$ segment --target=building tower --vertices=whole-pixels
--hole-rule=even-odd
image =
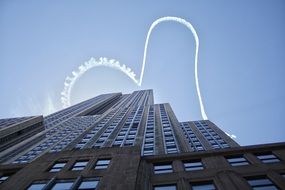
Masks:
[[[0,119],[0,164],[0,183],[0,188],[7,189],[54,189],[152,189],[156,190],[197,189],[249,189],[256,184],[254,180],[258,180],[260,187],[285,188],[285,181],[282,181],[282,170],[285,174],[284,159],[284,143],[259,146],[241,147],[213,123],[207,120],[179,122],[169,104],[154,104],[153,90],[143,90],[127,94],[115,93],[101,95],[44,117],[40,116],[6,119]],[[268,169],[273,169],[268,178]],[[267,163],[274,163],[269,167]],[[260,170],[255,166],[261,166]]]

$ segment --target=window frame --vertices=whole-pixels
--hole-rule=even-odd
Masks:
[[[59,172],[62,171],[63,168],[67,165],[68,161],[63,161],[65,160],[61,161],[58,161],[54,162],[52,166],[50,168],[49,166],[48,172],[53,173]],[[61,167],[54,167],[58,164],[65,164]],[[55,170],[56,171],[51,171],[51,170]]]
[[[72,183],[70,187],[70,188],[73,187],[76,182],[76,180],[72,179],[64,179],[60,180],[55,180],[52,185],[50,189],[50,190],[54,190],[55,186],[58,184],[68,183]]]
[[[78,184],[76,189],[81,190],[80,187],[84,182],[95,182],[96,181],[97,182],[95,188],[94,188],[95,190],[98,186],[100,182],[100,178],[84,178],[81,180],[80,181]],[[91,187],[88,188],[91,189]],[[86,190],[86,187],[85,188]]]
[[[173,173],[174,171],[173,169],[172,162],[166,162],[164,163],[153,163],[153,172],[155,175],[162,174]],[[164,166],[170,166],[170,168],[164,168],[156,169],[156,167],[164,167],[162,166],[166,167]]]
[[[192,160],[183,160],[183,163],[184,171],[190,172],[188,171],[192,172],[195,171],[204,170],[205,168],[204,164],[202,160],[203,159],[196,159]],[[192,164],[190,163],[194,164],[194,165],[186,167],[185,164]],[[195,163],[201,163],[201,165],[195,165]]]
[[[264,164],[272,164],[279,163],[282,161],[272,152],[262,152],[258,153],[254,153],[254,154],[258,160],[262,162]],[[272,158],[266,158],[268,156],[272,156]],[[264,157],[264,158],[260,158],[260,157]]]
[[[73,164],[70,170],[73,171],[83,171],[87,166],[89,162],[89,160],[76,160]],[[77,165],[77,166],[75,165],[79,163],[87,163],[84,165]]]
[[[195,187],[200,187],[201,188],[203,186],[211,185],[215,188],[212,190],[217,190],[217,188],[215,184],[214,180],[210,180],[208,181],[204,181],[194,182],[190,182],[190,184],[191,190],[195,190]]]
[[[155,190],[164,190],[161,188],[166,187],[174,187],[174,190],[177,190],[177,184],[163,184],[161,185],[154,185],[152,189]],[[160,188],[162,189],[157,189]]]
[[[5,181],[9,179],[10,175],[5,174],[7,175],[4,174],[0,176],[0,184],[4,183]]]
[[[225,156],[225,158],[230,166],[236,167],[239,166],[247,166],[251,164],[248,160],[248,159],[245,158],[244,155],[242,155],[238,154],[240,155],[235,155]],[[242,158],[245,160],[241,161],[233,161],[233,159],[241,159]],[[231,162],[230,160],[231,158]]]
[[[95,170],[104,170],[108,169],[112,159],[110,158],[101,158],[97,159],[93,168]],[[108,163],[106,164],[99,164],[97,163],[101,161],[108,161]]]
[[[26,189],[26,190],[30,190],[30,189],[33,185],[42,184],[43,184],[42,190],[43,189],[47,186],[47,185],[49,182],[49,180],[45,181],[44,180],[40,181],[33,181]]]
[[[254,188],[258,190],[259,188],[266,187],[273,187],[277,189],[275,190],[278,190],[279,189],[275,183],[274,185],[274,183],[271,179],[266,176],[254,176],[250,177],[246,177],[245,179],[248,185],[253,189],[254,189]],[[255,184],[255,185],[250,183],[249,181],[257,181],[260,180],[267,180],[271,183],[265,184]]]

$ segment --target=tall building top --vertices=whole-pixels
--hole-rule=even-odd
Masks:
[[[5,151],[0,153],[1,163],[26,163],[31,161],[47,152],[58,152],[63,150],[82,149],[86,149],[90,148],[95,149],[106,147],[135,147],[140,150],[142,156],[152,155],[171,154],[183,152],[189,152],[202,151],[214,149],[223,149],[238,146],[238,144],[230,138],[214,124],[207,120],[183,122],[179,122],[174,112],[169,104],[154,104],[153,90],[136,91],[131,94],[124,94],[118,93],[104,94],[77,104],[44,117],[41,121],[42,130],[27,136],[21,142],[17,141],[10,142],[10,147],[6,146]]]

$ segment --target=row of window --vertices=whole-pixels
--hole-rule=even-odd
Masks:
[[[19,118],[14,118],[0,119],[0,129],[14,124],[19,123],[32,118],[33,117],[17,117]]]
[[[136,96],[131,103],[133,106],[140,106],[138,104],[142,98],[144,94],[144,92],[142,91],[138,91],[137,95]]]
[[[162,128],[163,136],[165,150],[166,154],[177,153],[179,152],[178,148],[171,124],[168,116],[164,106],[165,105],[161,104],[159,105]]]
[[[105,142],[111,134],[113,131],[118,125],[125,116],[128,110],[128,108],[123,108],[123,110],[116,116],[112,122],[105,130],[100,136],[97,140],[93,146],[95,149],[95,147],[98,148],[102,147]]]
[[[154,130],[155,122],[155,113],[154,106],[150,106],[148,112],[147,116],[147,120],[145,130],[143,145],[142,151],[142,155],[154,155],[155,151],[155,128]]]
[[[172,164],[171,162],[169,163],[162,163],[154,164],[153,166],[154,174],[173,173]],[[183,163],[185,171],[189,171],[200,170],[204,169],[204,166],[201,160],[191,160],[189,161],[183,161]],[[237,155],[235,156],[225,157],[230,165],[233,166],[239,166],[248,165],[250,164],[248,160],[247,160],[241,155]],[[256,154],[257,158],[262,162],[266,164],[271,163],[276,163],[280,162],[280,158],[279,160],[274,154],[270,153],[264,153],[260,154]]]
[[[130,94],[123,94],[120,98],[120,100],[112,106],[112,108],[116,108],[123,107],[129,98],[130,98]]]
[[[77,180],[70,179],[66,180],[53,180],[53,179],[49,181],[36,181],[31,184],[27,189],[28,190],[44,190],[42,189],[49,190],[68,190],[72,189],[81,190],[95,190],[98,185],[99,181],[99,178],[85,178],[81,179]]]
[[[109,113],[101,122],[100,120],[100,123],[84,136],[80,142],[75,145],[75,149],[81,149],[96,135],[98,131],[106,125],[106,123],[110,121],[119,110],[119,109],[115,110],[114,110]]]
[[[109,159],[98,159],[93,167],[93,169],[97,170],[102,169],[107,169],[109,165],[111,160]],[[79,160],[81,161],[76,161],[70,169],[72,171],[79,171],[84,170],[87,165],[89,161],[87,160]],[[58,172],[60,171],[66,166],[67,162],[68,161],[59,161],[61,162],[57,162],[47,171],[52,172]]]
[[[44,189],[61,190],[65,189],[66,190],[70,189],[87,190],[95,190],[98,185],[100,179],[96,178],[79,178],[79,180],[57,180],[53,179],[49,181],[36,181],[31,184],[28,188],[27,190],[40,190]],[[259,177],[255,177],[245,178],[249,185],[250,186],[255,190],[278,190],[277,186],[269,179],[267,177],[261,176],[263,177],[257,176]],[[191,182],[190,185],[192,189],[193,190],[215,190],[217,189],[213,181],[206,181],[202,182]],[[153,190],[176,190],[177,188],[178,187],[174,184],[170,184],[172,185],[158,185],[154,186]],[[1,183],[8,178],[1,177],[0,183]],[[283,176],[284,178],[284,173]],[[1,179],[3,178],[4,180]]]
[[[151,92],[149,91],[147,91],[143,94],[145,95],[142,102],[143,102],[142,105],[145,106],[148,104],[148,101],[151,96]]]
[[[96,122],[97,118],[96,116],[82,116],[78,117],[73,118],[79,120],[78,122],[72,124],[73,128],[70,128],[74,130],[68,134],[70,135],[67,136],[61,141],[54,146],[53,146],[49,152],[57,152],[62,150],[67,146],[79,136],[89,128]]]
[[[88,125],[88,123],[93,122],[97,120],[98,116],[94,115],[96,116],[85,116],[77,117],[79,116],[71,118],[65,121],[59,125],[56,126],[46,132],[46,136],[47,138],[53,136],[54,136],[54,134],[58,132],[63,130],[64,129],[68,126],[74,123],[77,123],[78,125],[82,124],[83,125]]]
[[[111,94],[103,94],[105,95],[100,95],[93,98],[80,103],[69,107],[59,111],[51,114],[45,117],[45,121],[46,121],[49,123],[58,119],[71,113],[73,114],[69,116],[69,118],[73,116],[74,116],[74,114],[78,113],[83,110],[91,106],[93,106],[96,104],[97,104],[103,100],[105,100],[111,97],[113,95]]]
[[[140,91],[135,91],[137,92],[133,92],[129,99],[126,103],[125,105],[126,107],[130,107],[132,103],[133,106],[137,105],[142,96],[144,92]]]
[[[154,174],[158,174],[171,173],[173,172],[172,163],[157,163],[159,164],[154,164],[153,167]],[[194,160],[190,161],[184,161],[183,163],[185,171],[191,171],[200,170],[204,169],[204,167],[201,161],[202,160]]]
[[[278,190],[277,186],[269,179],[266,177],[261,177],[257,176],[259,177],[247,178],[245,178],[245,179],[250,187],[254,190]],[[217,188],[214,183],[213,181],[203,181],[205,182],[191,183],[190,182],[191,189],[194,190],[217,190]],[[170,184],[172,185],[160,185],[154,186],[154,190],[176,190],[177,188],[178,187],[174,184]]]
[[[78,117],[72,118],[57,126],[48,131],[47,134],[48,139],[43,142],[25,154],[16,159],[13,163],[26,163],[34,159],[48,149],[50,149],[49,152],[57,152],[63,149],[74,140],[88,128],[96,122],[95,116],[90,116],[86,117],[82,116],[83,117]],[[115,119],[109,127],[101,136],[97,141],[93,147],[101,147],[114,129],[124,116],[128,108],[125,108],[123,112],[119,116],[119,118]],[[101,128],[95,128],[88,134],[77,144],[75,148],[83,148],[99,130]],[[136,134],[137,133],[138,125],[135,124],[132,128],[130,132],[135,134],[129,134],[124,142],[124,146],[130,146],[134,144]],[[143,107],[141,107],[135,118],[133,122],[136,123],[141,121],[142,115]],[[97,126],[102,127],[106,124],[107,120],[104,124]],[[83,122],[80,118],[84,118]],[[135,97],[138,98],[139,94]],[[121,141],[118,141],[116,145]],[[58,113],[59,115],[63,113]],[[84,105],[88,106],[89,104]],[[81,106],[81,108],[85,106]]]
[[[208,126],[208,124],[204,121],[195,121],[194,123],[197,128],[203,135],[211,145],[213,149],[228,148],[229,148],[229,146],[214,130]]]
[[[110,164],[111,160],[112,159],[98,159],[95,164],[92,168],[95,170],[102,170],[107,169]],[[69,170],[72,171],[81,171],[85,169],[88,164],[89,160],[77,160],[72,166]],[[54,173],[55,172],[59,172],[67,165],[67,161],[60,161],[55,163],[46,171]],[[68,185],[73,184],[74,181],[68,181],[62,181],[56,182],[52,188],[46,188],[49,189],[54,189],[52,190],[58,189],[62,190],[63,187],[66,187],[68,190],[71,186]],[[30,190],[39,190],[45,188],[48,182],[35,182],[27,189]],[[83,190],[83,189],[87,188],[88,189],[86,185],[92,182],[85,182],[86,181],[90,181],[90,179],[86,180],[85,179],[83,184],[78,186],[78,188]],[[0,184],[7,180],[10,176],[8,175],[4,175],[0,176]]]
[[[134,144],[138,129],[139,124],[141,120],[143,111],[143,107],[142,106],[140,107],[135,107],[131,112],[126,121],[124,125],[120,130],[112,145],[113,146],[131,146]]]
[[[280,162],[280,159],[275,155],[271,153],[258,153],[254,154],[262,163],[267,164],[272,163],[276,163]],[[229,163],[233,166],[237,166],[248,165],[250,164],[248,160],[246,160],[241,154],[240,156],[236,156],[228,157],[227,159]]]
[[[55,128],[48,132],[54,131],[53,132],[54,134],[40,143],[40,144],[33,148],[28,152],[16,159],[13,163],[26,163],[32,160],[44,152],[48,149],[50,149],[50,152],[57,152],[62,150],[63,149],[74,140],[88,128],[96,122],[96,117],[92,116],[83,116],[79,117],[75,117],[61,124]]]
[[[105,94],[107,95],[101,95],[88,100],[70,107],[60,111],[56,112],[45,117],[44,118],[44,124],[46,128],[47,129],[51,128],[55,126],[63,121],[68,119],[71,118],[85,109],[91,106],[93,106],[103,100],[110,97],[110,94]]]
[[[184,122],[179,124],[182,129],[186,138],[187,139],[190,146],[194,151],[201,151],[205,150],[201,142],[194,133],[190,126],[188,122]]]

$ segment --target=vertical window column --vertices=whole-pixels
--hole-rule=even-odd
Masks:
[[[137,111],[138,107],[135,107],[131,112],[128,117],[124,125],[120,130],[117,135],[114,141],[112,146],[122,146],[124,142],[128,132],[129,128],[131,125],[133,121],[135,115]]]
[[[75,149],[80,149],[84,148],[85,145],[96,135],[98,131],[106,125],[106,123],[110,121],[119,110],[118,108],[118,110],[114,110],[109,113],[98,125],[85,135],[80,142],[76,144]]]
[[[108,138],[114,130],[125,116],[128,110],[128,108],[123,108],[123,109],[119,115],[115,117],[115,118],[112,122],[107,128],[101,135],[98,140],[97,140],[93,146],[93,148],[98,148],[102,147]]]
[[[159,106],[160,110],[160,114],[161,122],[162,126],[163,136],[165,151],[167,154],[176,153],[178,153],[179,152],[176,141],[175,137],[173,133],[172,125],[171,124],[168,116],[166,112],[165,108],[163,104],[160,104]]]
[[[225,148],[229,148],[229,146],[214,130],[210,128],[206,122],[204,121],[195,121],[194,123],[197,128],[202,134],[205,137],[209,144],[211,144],[212,148],[215,149]]]
[[[182,129],[186,138],[187,139],[190,146],[194,151],[201,151],[205,150],[202,144],[195,134],[194,133],[192,129],[190,127],[188,122],[184,122],[179,124]]]
[[[147,119],[144,136],[144,139],[142,151],[142,155],[154,155],[155,151],[155,129],[154,131],[155,123],[155,117],[154,106],[150,106],[148,112]]]

